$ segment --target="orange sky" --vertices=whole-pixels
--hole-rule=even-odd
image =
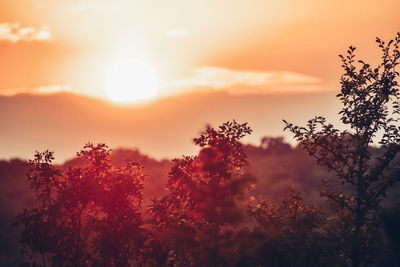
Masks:
[[[352,44],[357,46],[361,55],[368,59],[378,55],[374,41],[375,37],[391,38],[400,28],[400,0],[360,1],[282,0],[220,1],[216,0],[186,1],[69,0],[0,0],[0,94],[13,94],[21,92],[50,92],[60,90],[67,90],[96,97],[104,97],[105,75],[110,65],[117,58],[133,55],[150,61],[157,70],[160,81],[159,95],[169,95],[199,89],[227,90],[233,93],[246,94],[331,90],[336,89],[340,63],[336,55],[345,51],[348,45]]]
[[[173,157],[196,152],[191,140],[208,123],[215,126],[233,118],[241,122],[247,121],[255,132],[244,141],[258,145],[262,136],[284,136],[291,142],[288,132],[283,132],[282,118],[301,125],[315,115],[327,116],[328,120],[341,127],[337,114],[340,106],[334,96],[339,91],[340,65],[338,54],[346,52],[348,45],[355,45],[359,54],[366,62],[375,64],[380,56],[375,41],[376,35],[385,39],[393,38],[400,29],[400,1],[396,0],[240,0],[204,0],[200,1],[176,0],[143,1],[123,0],[0,0],[0,121],[4,127],[0,127],[0,158],[22,157],[31,158],[35,150],[53,149],[59,162],[73,156],[87,141],[105,142],[112,147],[138,148],[148,155],[158,158]],[[125,91],[125,80],[153,77],[152,73],[127,73],[125,78],[110,77],[110,70],[116,70],[120,59],[135,58],[147,63],[132,66],[149,66],[157,72],[158,93],[147,103],[120,106],[110,102],[109,88],[120,86]],[[47,94],[66,90],[75,94]],[[125,99],[127,95],[119,94],[114,99]]]

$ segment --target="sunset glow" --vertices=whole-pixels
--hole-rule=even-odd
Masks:
[[[289,266],[325,267],[400,266],[400,72],[400,0],[302,0],[256,0],[240,1],[218,0],[187,1],[177,0],[0,0],[0,266],[97,266],[196,267],[211,266],[242,267],[261,266],[270,267]]]
[[[380,52],[373,43],[377,36],[388,41],[399,28],[400,20],[398,15],[400,0],[365,1],[360,0],[348,1],[287,0],[277,1],[254,0],[246,1],[197,1],[55,0],[14,0],[2,2],[0,10],[0,97],[12,102],[15,96],[18,104],[9,105],[0,102],[0,122],[7,126],[0,131],[1,157],[30,157],[33,151],[51,147],[57,151],[59,160],[65,160],[88,140],[109,141],[109,146],[136,147],[158,158],[173,157],[195,152],[188,137],[198,133],[200,125],[217,124],[232,118],[247,121],[258,129],[246,140],[256,145],[265,134],[277,136],[282,135],[282,117],[298,121],[306,120],[318,110],[318,114],[334,118],[338,109],[337,103],[329,98],[337,94],[341,72],[338,54],[345,52],[349,45],[356,46],[361,57],[376,63]],[[96,108],[89,108],[90,104],[81,105],[86,108],[80,111],[72,99],[77,96],[96,101]],[[41,97],[49,99],[46,115],[41,121],[33,111],[44,108]],[[50,146],[46,140],[55,132],[45,130],[49,124],[56,133]],[[72,123],[75,133],[65,129],[64,122]],[[163,140],[166,133],[172,142],[154,142],[149,139]],[[66,114],[71,114],[71,121],[58,118]],[[102,132],[104,119],[108,119],[106,132]],[[120,106],[129,109],[130,115],[125,114]],[[67,99],[58,100],[59,95],[69,95]],[[24,117],[27,122],[15,123]],[[31,99],[19,99],[19,94]],[[57,132],[70,134],[69,138]],[[177,133],[177,126],[183,131]]]
[[[109,99],[115,102],[139,102],[151,99],[156,95],[158,87],[158,83],[156,71],[149,63],[139,60],[133,59],[131,60],[123,60],[119,61],[112,66],[107,74],[106,87],[106,92]]]

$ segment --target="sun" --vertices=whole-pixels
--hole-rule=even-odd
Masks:
[[[106,75],[106,85],[105,90],[108,97],[111,101],[122,103],[129,103],[146,101],[155,97],[158,89],[158,82],[157,73],[151,64],[145,61],[134,59],[127,59],[118,61],[112,65]]]

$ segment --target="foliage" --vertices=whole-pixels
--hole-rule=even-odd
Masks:
[[[355,48],[351,46],[347,52],[347,56],[340,56],[344,73],[341,78],[341,93],[337,95],[343,106],[340,112],[341,120],[349,129],[340,131],[322,117],[316,117],[308,121],[307,127],[299,127],[285,121],[286,129],[291,131],[304,149],[335,174],[341,187],[334,189],[326,182],[326,188],[322,193],[331,203],[337,213],[333,227],[337,228],[335,239],[344,238],[348,240],[341,240],[343,254],[354,267],[372,262],[374,253],[379,249],[380,239],[378,216],[379,205],[386,193],[387,189],[400,180],[399,166],[391,166],[391,162],[400,150],[400,116],[399,100],[400,94],[398,82],[399,73],[394,69],[399,63],[400,32],[394,40],[390,40],[387,44],[378,38],[377,42],[382,52],[382,62],[375,68],[359,59],[360,68],[355,65]],[[372,146],[377,142],[380,146],[381,153],[378,158],[373,157]]]
[[[30,254],[39,253],[45,266],[50,262],[52,266],[110,265],[117,266],[125,266],[130,262],[140,261],[141,253],[145,240],[145,231],[140,228],[142,224],[142,216],[140,210],[144,177],[141,165],[129,161],[124,167],[116,168],[110,165],[109,157],[110,151],[104,144],[97,145],[87,144],[78,156],[87,159],[87,167],[71,168],[64,172],[51,165],[54,158],[52,152],[36,153],[34,160],[30,161],[32,169],[28,176],[31,186],[36,192],[37,206],[18,215],[17,223],[22,224],[24,228],[21,241],[25,248],[25,252]]]
[[[291,146],[289,144],[285,143],[283,137],[263,137],[261,140],[261,148],[262,148],[271,152],[280,151],[278,152],[283,152],[291,150]]]
[[[262,256],[256,264],[264,266],[334,266],[337,261],[333,249],[329,244],[325,242],[321,228],[325,223],[325,217],[322,209],[313,205],[305,203],[300,193],[291,188],[286,196],[277,204],[272,204],[268,201],[259,197],[251,196],[250,200],[247,204],[247,208],[250,215],[257,220],[259,225],[257,228],[260,236],[263,236],[262,243],[263,251],[258,252],[258,257]]]
[[[164,242],[165,253],[170,263],[178,264],[183,261],[189,263],[199,262],[203,265],[217,265],[221,257],[217,255],[217,246],[222,240],[224,229],[237,223],[243,219],[243,212],[239,207],[237,201],[243,198],[245,186],[251,181],[251,177],[244,175],[243,167],[247,165],[247,159],[239,140],[246,134],[251,133],[251,129],[246,124],[239,124],[234,121],[222,124],[218,129],[208,127],[199,137],[194,139],[195,144],[199,145],[201,149],[198,156],[175,159],[169,175],[167,186],[167,194],[159,200],[155,200],[152,209],[154,223],[160,232],[169,237],[168,245]],[[216,245],[213,250],[210,244]]]

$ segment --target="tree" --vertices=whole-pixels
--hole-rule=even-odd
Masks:
[[[284,142],[284,138],[282,137],[264,137],[261,139],[261,143],[260,147],[271,152],[285,152],[290,151],[291,147],[290,144]]]
[[[136,163],[130,162],[120,168],[113,167],[110,163],[110,150],[103,144],[94,145],[89,143],[84,148],[77,156],[85,159],[87,163],[85,167],[71,168],[64,172],[58,169],[51,163],[54,159],[52,152],[36,153],[34,160],[30,161],[32,169],[28,175],[32,188],[36,191],[37,205],[33,208],[25,211],[18,216],[17,222],[24,227],[21,242],[25,248],[25,252],[33,257],[37,252],[41,255],[43,267],[51,263],[51,266],[124,266],[141,261],[147,233],[141,227],[143,219],[140,211],[142,198],[143,181],[145,177],[142,167]]]
[[[344,259],[354,267],[373,262],[374,252],[378,251],[381,238],[379,227],[378,212],[381,201],[385,196],[386,190],[400,180],[399,166],[392,166],[391,162],[400,150],[400,116],[399,100],[400,96],[398,80],[399,74],[395,69],[399,62],[400,32],[394,39],[386,43],[378,38],[376,41],[382,52],[381,64],[374,68],[361,60],[357,61],[360,65],[356,66],[355,48],[350,46],[345,57],[340,55],[344,72],[341,78],[341,92],[337,95],[343,106],[339,114],[342,122],[347,126],[347,130],[338,130],[331,124],[327,123],[325,118],[319,117],[309,120],[306,127],[299,127],[285,121],[285,128],[292,132],[301,146],[321,164],[325,166],[336,175],[340,187],[333,189],[332,184],[325,183],[326,187],[322,194],[329,200],[336,211],[336,217],[332,218],[332,226],[329,231],[341,247]],[[380,156],[375,156],[372,152],[372,145],[380,144]]]
[[[332,251],[332,247],[324,241],[324,236],[320,229],[325,223],[326,218],[322,208],[306,203],[299,192],[290,187],[288,194],[277,204],[272,204],[261,196],[257,196],[255,186],[252,190],[253,194],[247,203],[248,214],[258,222],[258,226],[253,228],[253,232],[257,232],[258,236],[256,240],[261,243],[260,248],[252,257],[256,260],[251,266],[336,266],[339,260]]]
[[[193,157],[185,157],[175,160],[170,172],[166,188],[168,193],[159,200],[155,200],[152,208],[153,222],[156,226],[160,236],[168,236],[163,243],[164,251],[164,258],[160,261],[180,266],[200,265],[205,266],[232,265],[223,260],[230,260],[223,256],[225,249],[231,245],[226,239],[230,235],[225,231],[243,218],[243,209],[239,208],[238,200],[243,199],[244,189],[251,180],[249,176],[244,175],[243,167],[247,165],[247,160],[239,139],[252,132],[246,123],[240,124],[234,121],[222,124],[217,130],[209,126],[199,137],[194,139],[195,144],[201,147],[199,154]]]

